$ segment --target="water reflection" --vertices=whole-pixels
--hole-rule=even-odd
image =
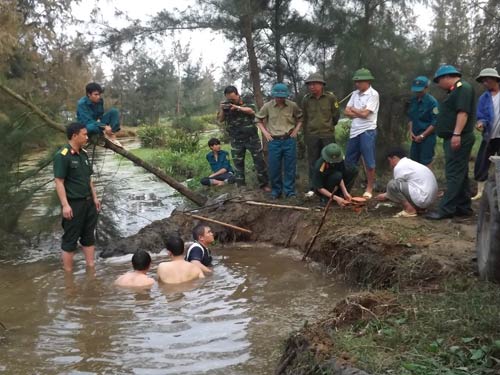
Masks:
[[[0,296],[0,316],[8,328],[5,340],[0,340],[0,362],[7,373],[79,373],[96,374],[109,373],[134,374],[267,374],[272,372],[280,342],[292,330],[331,308],[334,302],[346,293],[342,286],[338,286],[317,274],[310,273],[302,263],[293,259],[288,250],[280,251],[270,248],[220,248],[216,253],[217,267],[213,276],[180,286],[155,285],[150,290],[132,291],[114,287],[113,282],[117,276],[129,270],[130,264],[128,258],[122,263],[110,262],[97,264],[96,273],[86,271],[83,262],[79,262],[74,276],[65,275],[54,262],[40,262],[36,265],[0,266],[3,286],[8,286]],[[155,257],[155,266],[164,260]],[[154,266],[150,274],[157,272]]]

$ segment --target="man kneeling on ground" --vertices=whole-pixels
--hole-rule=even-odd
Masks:
[[[319,195],[322,203],[327,203],[329,199],[332,199],[341,207],[351,200],[351,196],[348,191],[350,190],[354,182],[358,172],[357,166],[351,165],[347,165],[344,161],[340,146],[334,143],[325,146],[321,151],[321,156],[316,162],[312,171],[312,185],[316,194]]]
[[[208,267],[212,267],[212,258],[210,250],[209,251],[208,246],[214,242],[214,235],[210,227],[205,224],[201,223],[193,228],[192,234],[195,241],[189,248],[185,256],[185,260],[194,264],[200,268],[204,273],[212,273],[212,269]]]
[[[204,275],[201,269],[196,265],[184,260],[184,242],[179,236],[169,236],[165,243],[167,250],[171,256],[171,262],[163,262],[158,265],[158,280],[168,284],[177,284],[186,282],[197,279],[204,278]]]
[[[386,156],[390,166],[393,170],[394,178],[388,182],[386,192],[377,196],[376,199],[380,201],[389,200],[402,205],[404,209],[393,217],[416,217],[418,211],[427,209],[435,200],[437,196],[438,188],[436,179],[432,171],[427,167],[406,157],[406,152],[400,148],[394,148],[387,153]]]
[[[115,285],[122,287],[148,287],[154,285],[154,279],[146,275],[150,267],[151,263],[151,258],[148,252],[141,250],[137,250],[134,254],[132,258],[132,264],[134,271],[126,273],[117,278]]]
[[[232,168],[229,161],[227,152],[221,149],[220,141],[216,138],[212,138],[208,141],[208,145],[211,150],[206,156],[206,158],[209,163],[213,173],[207,177],[201,179],[201,184],[208,186],[213,185],[220,186],[226,183],[234,183],[235,179]]]

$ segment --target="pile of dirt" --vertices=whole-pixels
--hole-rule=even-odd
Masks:
[[[275,373],[279,375],[296,374],[315,374],[362,375],[367,373],[355,368],[350,365],[351,359],[347,353],[339,358],[333,358],[331,353],[334,352],[335,343],[330,333],[344,326],[371,320],[383,315],[394,314],[401,311],[400,307],[393,295],[383,292],[378,293],[363,293],[350,296],[339,302],[326,318],[312,324],[307,324],[299,331],[288,338],[285,344],[285,350],[280,359]]]

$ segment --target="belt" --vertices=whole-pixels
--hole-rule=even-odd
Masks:
[[[290,135],[289,134],[285,134],[283,135],[272,135],[273,140],[285,140],[290,138]]]
[[[88,201],[92,199],[92,196],[86,196],[88,197],[76,198],[68,198],[68,201],[85,201],[83,200]]]

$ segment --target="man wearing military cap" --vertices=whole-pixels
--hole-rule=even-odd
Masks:
[[[266,103],[255,116],[257,121],[257,125],[268,142],[268,168],[271,185],[271,199],[279,199],[283,192],[287,198],[296,197],[295,186],[296,164],[296,139],[299,131],[302,125],[302,112],[299,106],[294,102],[287,99],[289,95],[288,87],[283,83],[278,83],[273,86],[271,93],[272,100]]]
[[[68,272],[72,271],[74,253],[77,249],[77,241],[81,243],[87,266],[94,267],[95,235],[95,230],[97,222],[97,214],[101,206],[91,179],[92,169],[86,151],[82,148],[88,141],[87,130],[84,124],[72,123],[67,128],[68,144],[58,151],[54,158],[53,163],[56,191],[62,207],[62,224],[64,231],[62,239],[62,258],[64,270]]]
[[[468,166],[470,155],[475,139],[473,134],[475,119],[475,97],[473,87],[461,78],[461,73],[452,65],[442,65],[437,69],[433,80],[442,89],[447,91],[447,97],[440,103],[436,126],[436,134],[443,139],[443,146],[445,158],[445,172],[447,187],[446,191],[441,200],[437,211],[429,213],[426,218],[436,220],[458,216],[472,216],[470,191],[468,173]]]
[[[319,157],[323,147],[331,143],[335,142],[335,126],[340,118],[339,104],[336,97],[333,93],[324,90],[326,83],[320,73],[313,73],[305,81],[308,87],[309,93],[305,95],[302,102],[303,118],[303,123],[309,172],[309,184],[310,190],[305,196],[311,196],[315,193],[312,190],[312,171],[315,163]]]
[[[483,138],[476,159],[474,170],[474,177],[477,182],[478,187],[476,196],[471,199],[475,200],[481,198],[485,183],[488,177],[488,171],[490,164],[489,157],[500,152],[500,77],[496,69],[491,68],[487,68],[482,70],[476,79],[477,82],[482,83],[486,90],[479,98],[477,108],[477,118],[476,129],[482,132]]]
[[[363,68],[356,71],[353,76],[356,89],[352,94],[344,112],[346,116],[352,119],[350,134],[350,138],[347,145],[346,154],[346,162],[357,165],[361,156],[363,157],[367,179],[367,185],[363,197],[370,199],[372,195],[375,178],[375,146],[376,138],[377,118],[379,107],[379,94],[370,84],[375,79],[368,69]]]
[[[322,148],[320,154],[320,158],[316,161],[312,171],[312,182],[315,193],[319,195],[323,203],[326,203],[331,197],[339,206],[343,206],[352,199],[349,191],[353,184],[358,172],[357,166],[351,165],[347,165],[344,161],[340,146],[334,143],[332,143]]]
[[[429,80],[424,76],[418,76],[412,81],[411,91],[415,94],[411,99],[407,114],[410,120],[408,124],[409,132],[411,140],[410,158],[430,168],[434,157],[434,152],[436,141],[436,136],[434,132],[438,111],[438,103],[436,99],[428,93]]]

